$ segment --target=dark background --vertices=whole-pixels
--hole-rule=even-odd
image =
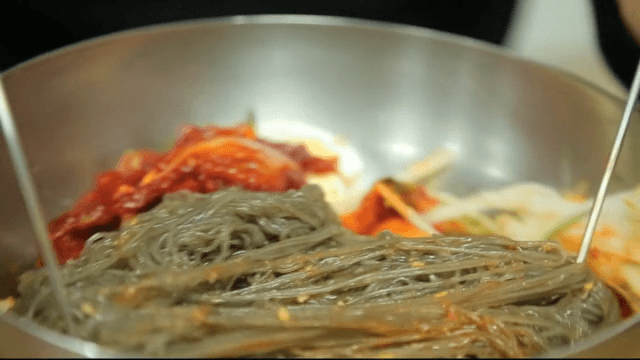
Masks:
[[[385,21],[421,26],[467,36],[497,44],[502,44],[513,16],[516,0],[510,0],[347,0],[211,0],[207,1],[195,0],[169,1],[165,0],[102,0],[75,2],[47,0],[4,0],[2,6],[3,19],[0,23],[0,71],[48,51],[89,38],[147,25],[183,20],[232,15],[265,14],[302,14],[342,16]],[[620,20],[615,2],[611,0],[592,0],[597,19],[599,42],[605,59],[618,78],[629,87],[640,51]]]

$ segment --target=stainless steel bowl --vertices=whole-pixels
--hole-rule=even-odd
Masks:
[[[253,110],[261,130],[278,134],[279,129],[312,129],[323,136],[342,135],[349,139],[357,161],[364,165],[364,184],[388,174],[442,146],[458,150],[461,158],[448,180],[448,190],[462,195],[481,188],[494,188],[521,181],[535,181],[566,189],[584,179],[596,185],[604,168],[608,150],[623,109],[624,102],[579,79],[556,70],[517,58],[504,50],[469,39],[418,28],[383,23],[314,16],[249,16],[180,23],[125,32],[74,45],[15,67],[2,75],[47,216],[52,218],[69,207],[79,195],[90,188],[95,173],[110,167],[126,148],[157,147],[171,140],[179,123],[232,123]],[[15,293],[19,273],[33,264],[38,251],[4,145],[0,144],[0,263],[1,297]],[[44,330],[8,314],[0,317],[0,352],[5,356],[113,356],[103,348]],[[635,317],[554,356],[639,356],[640,317]],[[636,113],[612,186],[626,189],[640,181],[640,129]]]

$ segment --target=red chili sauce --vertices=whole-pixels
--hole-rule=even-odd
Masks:
[[[149,210],[159,203],[164,194],[185,190],[201,193],[213,192],[226,187],[234,186],[253,191],[281,192],[291,189],[298,189],[305,184],[305,176],[310,173],[323,174],[337,171],[337,158],[321,158],[312,156],[304,146],[270,142],[257,138],[252,127],[245,123],[234,127],[208,126],[204,127],[186,126],[172,149],[165,153],[146,150],[129,151],[121,157],[115,169],[100,174],[97,178],[95,187],[78,201],[72,209],[50,222],[48,228],[49,235],[61,264],[78,257],[89,237],[98,232],[117,230],[122,222],[138,214]]]

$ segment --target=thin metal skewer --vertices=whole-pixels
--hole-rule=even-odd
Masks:
[[[577,263],[582,263],[586,260],[590,246],[603,206],[609,182],[614,170],[630,120],[632,114],[638,99],[640,88],[640,61],[636,70],[623,115],[606,168],[605,172],[601,181],[600,186],[592,207],[577,259]]]
[[[45,219],[42,209],[28,165],[6,95],[2,79],[0,76],[0,123],[5,140],[7,144],[17,178],[31,221],[39,246],[44,258],[45,265],[48,269],[49,279],[56,299],[60,307],[69,332],[73,332],[71,317],[66,305],[64,290],[56,256],[48,237]]]

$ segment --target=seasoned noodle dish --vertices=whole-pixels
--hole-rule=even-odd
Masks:
[[[449,231],[460,223],[433,220],[435,231],[415,214],[436,205],[423,188],[391,179],[381,180],[353,212],[338,211],[326,198],[325,189],[310,180],[312,175],[338,173],[337,158],[313,156],[305,146],[259,140],[249,125],[234,127],[187,127],[172,149],[165,153],[143,150],[128,151],[115,169],[99,175],[94,188],[71,209],[49,223],[49,234],[60,263],[67,310],[72,316],[69,327],[50,285],[46,270],[42,266],[21,275],[16,302],[10,304],[10,311],[45,327],[133,355],[183,357],[528,357],[577,341],[621,320],[620,299],[587,265],[575,264],[575,256],[557,241],[517,241],[493,232],[454,234]]]
[[[574,341],[618,320],[617,299],[586,267],[576,263],[554,242],[518,242],[502,238],[442,237],[407,239],[385,232],[374,238],[356,235],[343,227],[315,184],[283,193],[267,193],[230,189],[209,194],[177,193],[167,195],[159,206],[123,225],[119,231],[94,234],[78,260],[68,261],[62,272],[75,323],[74,334],[88,340],[127,351],[157,356],[257,356],[262,355],[315,356],[381,356],[462,357],[526,356]],[[16,312],[50,328],[67,331],[46,278],[45,268],[22,275]]]

